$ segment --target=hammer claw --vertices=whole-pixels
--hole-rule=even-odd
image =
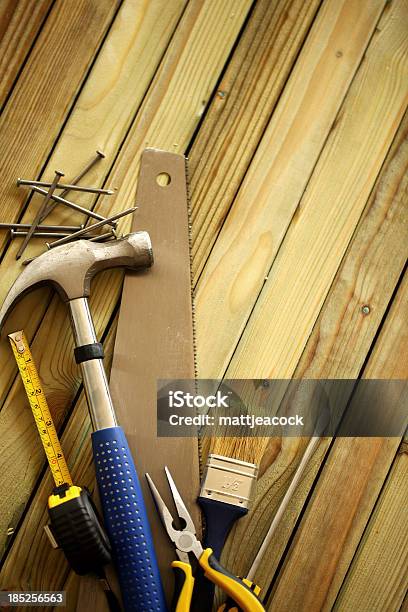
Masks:
[[[91,280],[99,271],[110,268],[121,267],[135,270],[152,266],[153,258],[150,238],[147,232],[136,232],[118,240],[101,244],[82,240],[60,246],[37,257],[26,266],[11,288],[0,310],[0,333],[8,315],[18,301],[31,290],[42,285],[52,285],[58,292],[64,301],[69,301],[82,297],[89,297]]]

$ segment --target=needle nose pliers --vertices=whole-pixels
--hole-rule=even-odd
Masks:
[[[195,526],[171,475],[167,467],[164,468],[179,517],[184,525],[183,529],[175,529],[173,525],[173,517],[164,502],[150,476],[146,475],[158,512],[169,537],[176,547],[176,553],[179,560],[171,562],[175,573],[176,585],[173,609],[177,612],[189,612],[192,600],[194,587],[194,578],[189,556],[190,552],[194,555],[206,578],[218,586],[238,605],[243,612],[264,612],[264,607],[252,590],[241,580],[223,568],[214,556],[211,548],[203,549],[201,542],[197,539]]]

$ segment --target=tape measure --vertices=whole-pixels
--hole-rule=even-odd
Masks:
[[[73,570],[80,575],[91,573],[101,575],[103,566],[111,562],[111,547],[90,495],[87,489],[74,485],[62,449],[37,369],[24,332],[20,331],[9,335],[10,342],[18,368],[40,437],[56,486],[48,500],[48,510],[51,524],[45,530],[53,546],[61,548]]]
[[[9,335],[10,342],[19,371],[31,408],[34,418],[48,461],[55,483],[57,487],[65,483],[71,485],[73,484],[69,471],[58,437],[54,424],[36,367],[27,341],[24,332],[20,331]]]

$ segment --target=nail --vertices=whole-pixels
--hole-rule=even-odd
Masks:
[[[105,241],[106,239],[113,238],[111,237],[117,238],[116,230],[113,227],[110,232],[107,232],[103,234],[93,237],[89,239],[90,242],[94,242]]]
[[[71,182],[71,184],[76,185],[92,168],[97,162],[106,157],[102,151],[98,150],[96,152],[96,156],[90,160],[83,170],[77,175],[74,178]],[[50,204],[44,212],[43,216],[41,219],[41,223],[52,211],[56,206],[56,202]],[[65,197],[69,192],[69,190],[66,190],[61,193],[61,197]]]
[[[47,225],[37,225],[36,231],[41,232],[39,231],[51,232],[55,231],[60,232],[75,232],[80,230],[84,228],[84,225],[78,226],[69,226]],[[21,231],[30,229],[32,224],[16,223],[0,223],[0,229],[8,229],[21,230]]]
[[[81,213],[101,221],[107,221],[104,217],[92,211],[74,203],[60,196],[53,194],[50,198],[56,202],[61,203]],[[30,189],[43,195],[47,194],[46,190],[39,187],[34,186]]]
[[[91,235],[86,234],[81,238],[87,240],[90,242],[103,242],[109,239],[110,238],[117,238],[116,230],[113,228],[110,229],[112,230],[103,234]],[[67,242],[73,242],[79,238],[73,238],[71,234],[70,234],[68,235],[69,239]],[[46,243],[46,244],[49,250],[50,246],[49,243]]]
[[[42,232],[36,231],[30,235],[31,237],[54,238],[59,238],[66,237],[72,235],[71,233],[61,232]],[[10,229],[10,235],[11,239],[27,236],[28,235],[28,231],[21,231]]]
[[[51,184],[48,191],[45,191],[45,198],[42,205],[39,210],[33,222],[31,227],[28,231],[23,242],[18,251],[16,255],[16,260],[20,259],[31,237],[34,233],[37,227],[40,223],[41,216],[48,205],[48,203],[57,185],[59,180],[64,174],[60,171],[56,169],[54,179]]]
[[[36,257],[32,257],[27,259],[22,262],[21,261],[21,265],[25,266],[29,264],[36,259]]]
[[[64,184],[58,183],[56,186],[57,189],[62,189],[67,192],[73,190],[73,191],[86,192],[105,195],[110,195],[114,194],[114,190],[109,189],[95,188],[90,187],[78,186],[74,184]],[[47,187],[51,187],[52,183],[40,181],[32,181],[24,179],[18,179],[17,184],[19,186],[28,186]]]
[[[126,210],[116,214],[104,220],[89,226],[75,233],[70,235],[69,238],[63,238],[54,242],[50,244],[47,243],[47,247],[50,249],[63,244],[79,237],[86,234],[91,231],[111,222],[133,213],[138,207],[133,207]]]

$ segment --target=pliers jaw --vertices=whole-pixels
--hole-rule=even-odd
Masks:
[[[163,524],[171,540],[175,544],[177,557],[184,562],[189,563],[189,553],[193,553],[196,558],[199,560],[203,552],[203,548],[196,536],[196,529],[193,521],[176,486],[176,485],[166,465],[165,471],[178,515],[184,525],[180,530],[174,528],[173,524],[174,522],[171,514],[149,474],[145,474],[159,514]]]
[[[167,467],[165,471],[179,517],[185,526],[181,530],[175,529],[172,516],[149,475],[146,475],[157,509],[163,524],[171,540],[175,545],[177,555],[180,561],[172,561],[172,567],[179,577],[181,572],[182,582],[177,591],[177,610],[190,610],[194,586],[194,578],[191,564],[189,560],[189,553],[193,553],[197,559],[198,563],[206,578],[222,589],[244,612],[264,612],[264,608],[259,600],[244,582],[223,568],[213,556],[213,552],[211,548],[204,550],[196,535],[196,530],[192,519],[180,495]]]

